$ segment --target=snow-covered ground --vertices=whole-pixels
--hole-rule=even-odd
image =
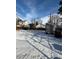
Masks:
[[[56,38],[52,35],[47,34],[46,35],[44,31],[38,31],[34,30],[36,31],[32,30],[19,30],[21,31],[16,31],[16,59],[62,59],[62,43],[61,39],[57,38]]]

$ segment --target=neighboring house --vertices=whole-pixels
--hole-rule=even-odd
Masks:
[[[45,28],[45,25],[42,24],[42,20],[38,19],[40,20],[36,21],[36,27],[37,29],[41,28]]]
[[[41,24],[39,24],[35,27],[38,28],[45,28],[45,25]]]
[[[29,28],[30,27],[28,22],[27,21],[23,21],[23,24],[22,24],[24,28]]]
[[[21,29],[22,27],[23,21],[18,17],[16,17],[16,29]]]
[[[23,21],[19,21],[19,25],[22,26],[23,26]]]
[[[23,29],[25,29],[29,28],[29,23],[26,21],[21,20],[20,18],[16,17],[16,28]]]
[[[45,28],[46,27],[42,24],[42,20],[39,18],[35,19],[33,19],[31,25],[30,23],[30,28],[33,29]]]

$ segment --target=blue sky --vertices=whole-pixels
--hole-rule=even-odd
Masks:
[[[49,15],[50,13],[51,12],[53,13],[51,14],[56,13],[57,13],[58,7],[59,9],[59,3],[58,5],[59,1],[60,0],[16,0],[16,15],[21,18],[25,20],[29,20],[35,18],[43,17]]]

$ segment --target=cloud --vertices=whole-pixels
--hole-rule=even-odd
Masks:
[[[22,19],[30,21],[31,20],[34,18],[37,18],[42,17],[43,23],[46,23],[48,19],[48,16],[46,16],[50,14],[51,11],[52,15],[54,13],[56,13],[58,6],[54,6],[54,1],[52,0],[48,1],[50,0],[21,0],[22,2],[21,1],[18,5],[17,3],[17,7],[20,9],[16,10],[20,13],[17,13]],[[52,1],[52,2],[51,3],[51,1]],[[51,6],[52,6],[52,7],[51,8]],[[44,16],[45,16],[45,17],[44,18]],[[19,1],[19,0],[18,0],[18,1]]]
[[[35,2],[33,3],[32,1],[34,0],[29,1],[31,0],[24,0],[24,4],[29,8],[30,12],[26,13],[25,17],[27,18],[25,19],[30,19],[35,17],[36,19],[37,15],[37,10],[35,6]]]
[[[26,18],[22,16],[23,15],[19,13],[17,12],[16,11],[16,16],[23,20]]]
[[[21,7],[18,3],[16,6],[16,10],[18,10],[18,9],[23,13],[25,13],[25,11],[22,6]]]
[[[44,16],[46,17],[42,17],[41,19],[44,25],[45,24],[48,22],[49,18],[49,16]]]
[[[37,13],[36,12],[37,10],[36,10],[36,7],[34,6],[35,3],[32,2],[33,0],[31,2],[30,0],[23,0],[24,1],[23,4],[26,6],[26,8],[28,8],[29,12],[28,12],[25,9],[23,9],[23,7],[17,4],[17,8],[19,8],[20,11],[20,13],[17,13],[18,15],[21,16],[23,19],[25,19],[25,20],[28,19],[29,20],[35,17],[37,17]],[[23,14],[21,15],[21,14]],[[23,16],[22,15],[23,15]]]

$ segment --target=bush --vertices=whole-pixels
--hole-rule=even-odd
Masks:
[[[62,37],[62,28],[56,28],[55,33],[55,37]]]

